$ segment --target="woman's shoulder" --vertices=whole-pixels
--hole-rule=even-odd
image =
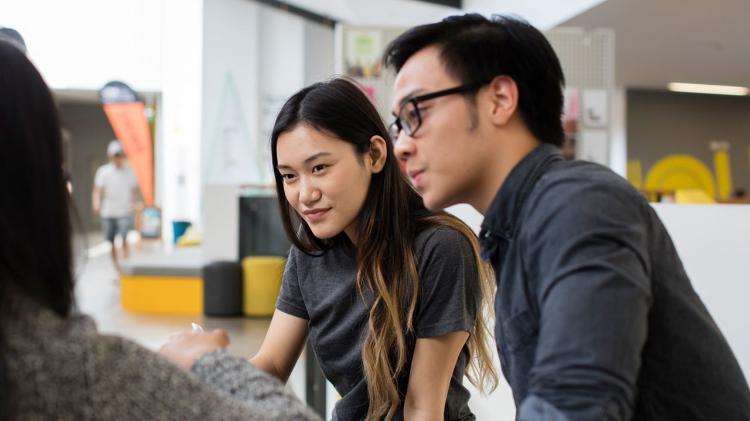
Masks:
[[[292,244],[287,257],[287,263],[291,263],[296,266],[315,265],[324,265],[332,261],[345,260],[349,260],[354,258],[355,254],[354,250],[351,245],[340,239],[338,239],[326,249],[307,252]]]
[[[134,351],[142,348],[134,342],[121,337],[100,334],[93,319],[87,315],[76,312],[66,317],[62,317],[24,294],[14,294],[8,315],[5,319],[3,325],[7,342],[12,352],[16,352],[20,355],[34,355],[41,359],[52,371],[59,368],[62,360],[66,369],[77,366],[81,373],[88,372],[103,360],[118,360],[123,355],[129,355]]]
[[[3,316],[3,334],[5,342],[5,354],[10,379],[16,391],[21,418],[27,417],[44,419],[62,416],[77,417],[86,411],[85,407],[92,377],[92,372],[89,357],[91,353],[96,332],[95,324],[89,317],[78,315],[62,317],[30,297],[20,293],[12,296]],[[65,393],[60,395],[53,385],[65,385]]]
[[[471,245],[468,238],[464,233],[453,227],[442,224],[437,224],[428,227],[419,232],[415,238],[414,249],[418,258],[422,258],[431,255],[441,256],[471,253]]]
[[[79,313],[74,313],[67,317],[61,317],[53,311],[20,291],[12,290],[9,299],[10,303],[4,317],[4,327],[9,334],[8,340],[12,343],[18,339],[20,346],[35,346],[36,342],[49,344],[56,343],[79,342],[85,338],[94,337],[97,333],[96,324],[90,317]],[[15,333],[23,333],[16,337]]]

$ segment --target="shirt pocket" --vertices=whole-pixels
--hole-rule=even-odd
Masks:
[[[532,312],[528,308],[505,320],[502,325],[504,335],[505,345],[511,353],[516,353],[535,341],[538,330],[538,323]]]

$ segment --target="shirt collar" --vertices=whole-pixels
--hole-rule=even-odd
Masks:
[[[517,163],[506,179],[485,213],[485,218],[481,226],[480,237],[486,237],[490,235],[498,235],[507,239],[512,238],[522,206],[538,180],[544,173],[549,163],[562,160],[559,149],[554,145],[547,143],[542,143]]]

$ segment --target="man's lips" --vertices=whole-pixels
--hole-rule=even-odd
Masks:
[[[409,170],[408,175],[415,185],[415,186],[418,185],[420,177],[424,172],[424,170],[416,170],[414,171],[410,171]]]

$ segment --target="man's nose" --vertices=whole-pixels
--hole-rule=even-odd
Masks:
[[[416,146],[414,143],[414,139],[403,131],[400,131],[395,141],[394,152],[399,162],[399,164],[403,171],[406,162],[416,153]]]

